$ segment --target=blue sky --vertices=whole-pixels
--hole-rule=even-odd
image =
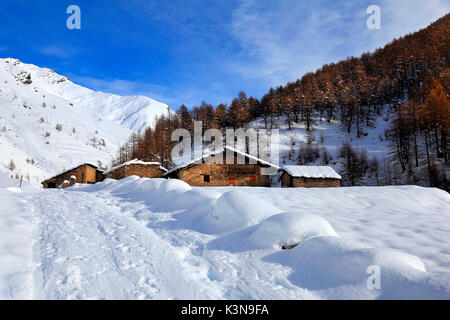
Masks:
[[[366,51],[371,51],[404,34],[418,30],[450,11],[450,0],[353,0],[343,1],[321,0],[310,1],[294,0],[185,0],[181,1],[127,0],[118,1],[52,0],[2,0],[0,7],[0,57],[14,57],[24,62],[50,68],[84,86],[97,90],[125,95],[143,94],[166,103],[176,109],[182,102],[190,107],[204,100],[215,105],[221,102],[229,103],[240,90],[259,98],[272,86],[282,85],[298,78],[306,72],[313,71],[325,63],[337,61],[352,55],[357,56]],[[68,30],[66,26],[67,6],[75,4],[81,8],[81,30]],[[366,27],[367,7],[373,4],[381,6],[381,30],[370,30]]]

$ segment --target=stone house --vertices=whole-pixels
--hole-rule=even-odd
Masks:
[[[65,187],[70,186],[76,183],[89,184],[93,184],[100,181],[104,180],[103,172],[94,165],[86,163],[74,168],[66,171],[42,182],[43,188],[56,188],[60,186]]]
[[[292,187],[315,188],[340,187],[342,177],[334,170],[328,166],[301,166],[289,165],[281,168],[282,173],[281,176],[281,187]]]
[[[182,180],[192,186],[253,186],[270,187],[272,175],[276,173],[280,168],[268,162],[227,146],[224,146],[215,151],[208,154],[199,159],[183,164],[167,172],[165,176],[168,178],[173,178]]]
[[[119,180],[129,176],[135,175],[144,178],[162,178],[167,171],[167,169],[163,168],[159,162],[146,162],[135,159],[130,161],[123,164],[117,166],[105,172],[105,177],[108,178]]]

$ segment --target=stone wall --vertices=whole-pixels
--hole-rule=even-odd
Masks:
[[[296,177],[292,177],[286,173],[283,173],[281,179],[282,187],[313,188],[340,187],[341,181],[340,179],[324,178],[310,178]]]
[[[76,182],[77,183],[87,184],[88,183],[97,183],[97,172],[98,170],[88,165],[84,165],[74,169],[66,172],[62,174],[48,180],[43,183],[43,188],[55,188],[62,184],[65,180],[70,181],[71,185]],[[72,182],[71,176],[75,176],[76,180]]]
[[[284,187],[291,187],[292,185],[292,177],[289,175],[285,173],[283,173],[281,177],[281,186]]]
[[[270,186],[271,183],[270,176],[265,175],[261,175],[261,167],[256,164],[229,165],[225,164],[210,164],[202,163],[181,169],[178,174],[177,177],[192,186],[227,186],[231,185],[242,186]]]
[[[105,177],[108,178],[119,180],[129,176],[135,175],[144,178],[159,178],[164,176],[164,172],[161,170],[159,165],[155,165],[133,164],[125,165],[111,171],[105,173]]]
[[[78,184],[79,183],[84,183],[84,184],[89,183],[96,183],[97,181],[97,171],[96,169],[89,166],[85,166],[84,180],[83,178],[82,181],[83,182],[80,182],[78,176],[76,175]]]

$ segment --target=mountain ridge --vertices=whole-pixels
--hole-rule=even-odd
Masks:
[[[116,121],[134,131],[138,130],[142,130],[146,127],[153,126],[155,117],[165,113],[171,108],[166,104],[145,96],[141,95],[122,96],[110,93],[99,91],[84,87],[74,82],[67,77],[56,73],[53,69],[39,67],[33,64],[24,63],[17,59],[13,58],[0,58],[0,61],[10,63],[31,74],[32,81],[38,81],[42,88],[46,91],[67,100],[86,105],[95,105],[100,116],[109,120]]]
[[[32,64],[25,64],[14,58],[0,58],[0,172],[7,172],[14,176],[22,176],[35,184],[65,169],[87,161],[103,167],[109,165],[120,144],[124,143],[133,130],[152,125],[155,116],[166,113],[168,106],[153,99],[141,96],[122,97],[117,95],[94,91],[74,83],[65,76],[60,75],[48,68],[41,68]]]

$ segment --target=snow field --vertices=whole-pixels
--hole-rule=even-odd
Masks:
[[[109,182],[117,190],[127,189],[127,194],[136,194],[132,188],[144,193],[137,198],[147,200],[153,210],[176,213],[156,223],[154,217],[142,216],[137,218],[152,222],[148,225],[153,229],[187,230],[215,236],[202,248],[213,252],[222,251],[235,254],[258,252],[262,261],[290,267],[294,271],[288,277],[289,281],[298,287],[305,288],[327,298],[377,298],[392,299],[411,298],[416,299],[449,297],[448,276],[449,259],[448,250],[436,248],[436,243],[425,250],[439,252],[439,260],[428,261],[430,266],[440,265],[434,275],[430,275],[424,262],[417,256],[407,252],[408,248],[414,247],[413,252],[424,252],[422,237],[433,237],[431,230],[407,239],[411,234],[408,227],[414,224],[414,229],[430,218],[439,220],[448,219],[450,204],[449,195],[440,190],[415,187],[405,187],[317,189],[215,188],[193,188],[180,181],[157,179],[138,179],[134,177],[127,181]],[[371,265],[381,268],[382,290],[371,290],[367,289],[368,269]],[[447,230],[441,235],[448,239],[448,222],[432,228]],[[420,219],[408,224],[401,225],[408,214]],[[362,222],[371,230],[361,234],[358,229]],[[333,226],[341,223],[343,232],[336,232]],[[336,214],[336,223],[332,224],[326,219]],[[293,249],[280,251],[281,246],[297,246]],[[396,240],[396,233],[403,234],[401,241]],[[374,226],[371,220],[378,221]]]
[[[33,268],[32,261],[32,250],[34,223],[33,213],[34,209],[29,201],[24,198],[22,190],[18,188],[18,184],[11,185],[10,180],[5,174],[0,174],[0,277],[0,299],[28,299],[32,297],[32,284],[31,273]],[[24,187],[25,191],[29,191],[33,189],[28,186]]]
[[[63,190],[37,190],[26,184],[18,190],[17,181],[4,175],[0,178],[0,199],[3,206],[0,217],[0,299],[7,299],[261,299],[450,299],[450,253],[448,249],[450,196],[441,190],[407,186],[393,187],[313,189],[250,188],[242,187],[195,188],[177,180],[128,178],[118,181],[109,179],[94,185],[79,185]],[[375,265],[380,271],[380,290],[368,288],[367,283]],[[293,249],[281,250],[282,245]]]

